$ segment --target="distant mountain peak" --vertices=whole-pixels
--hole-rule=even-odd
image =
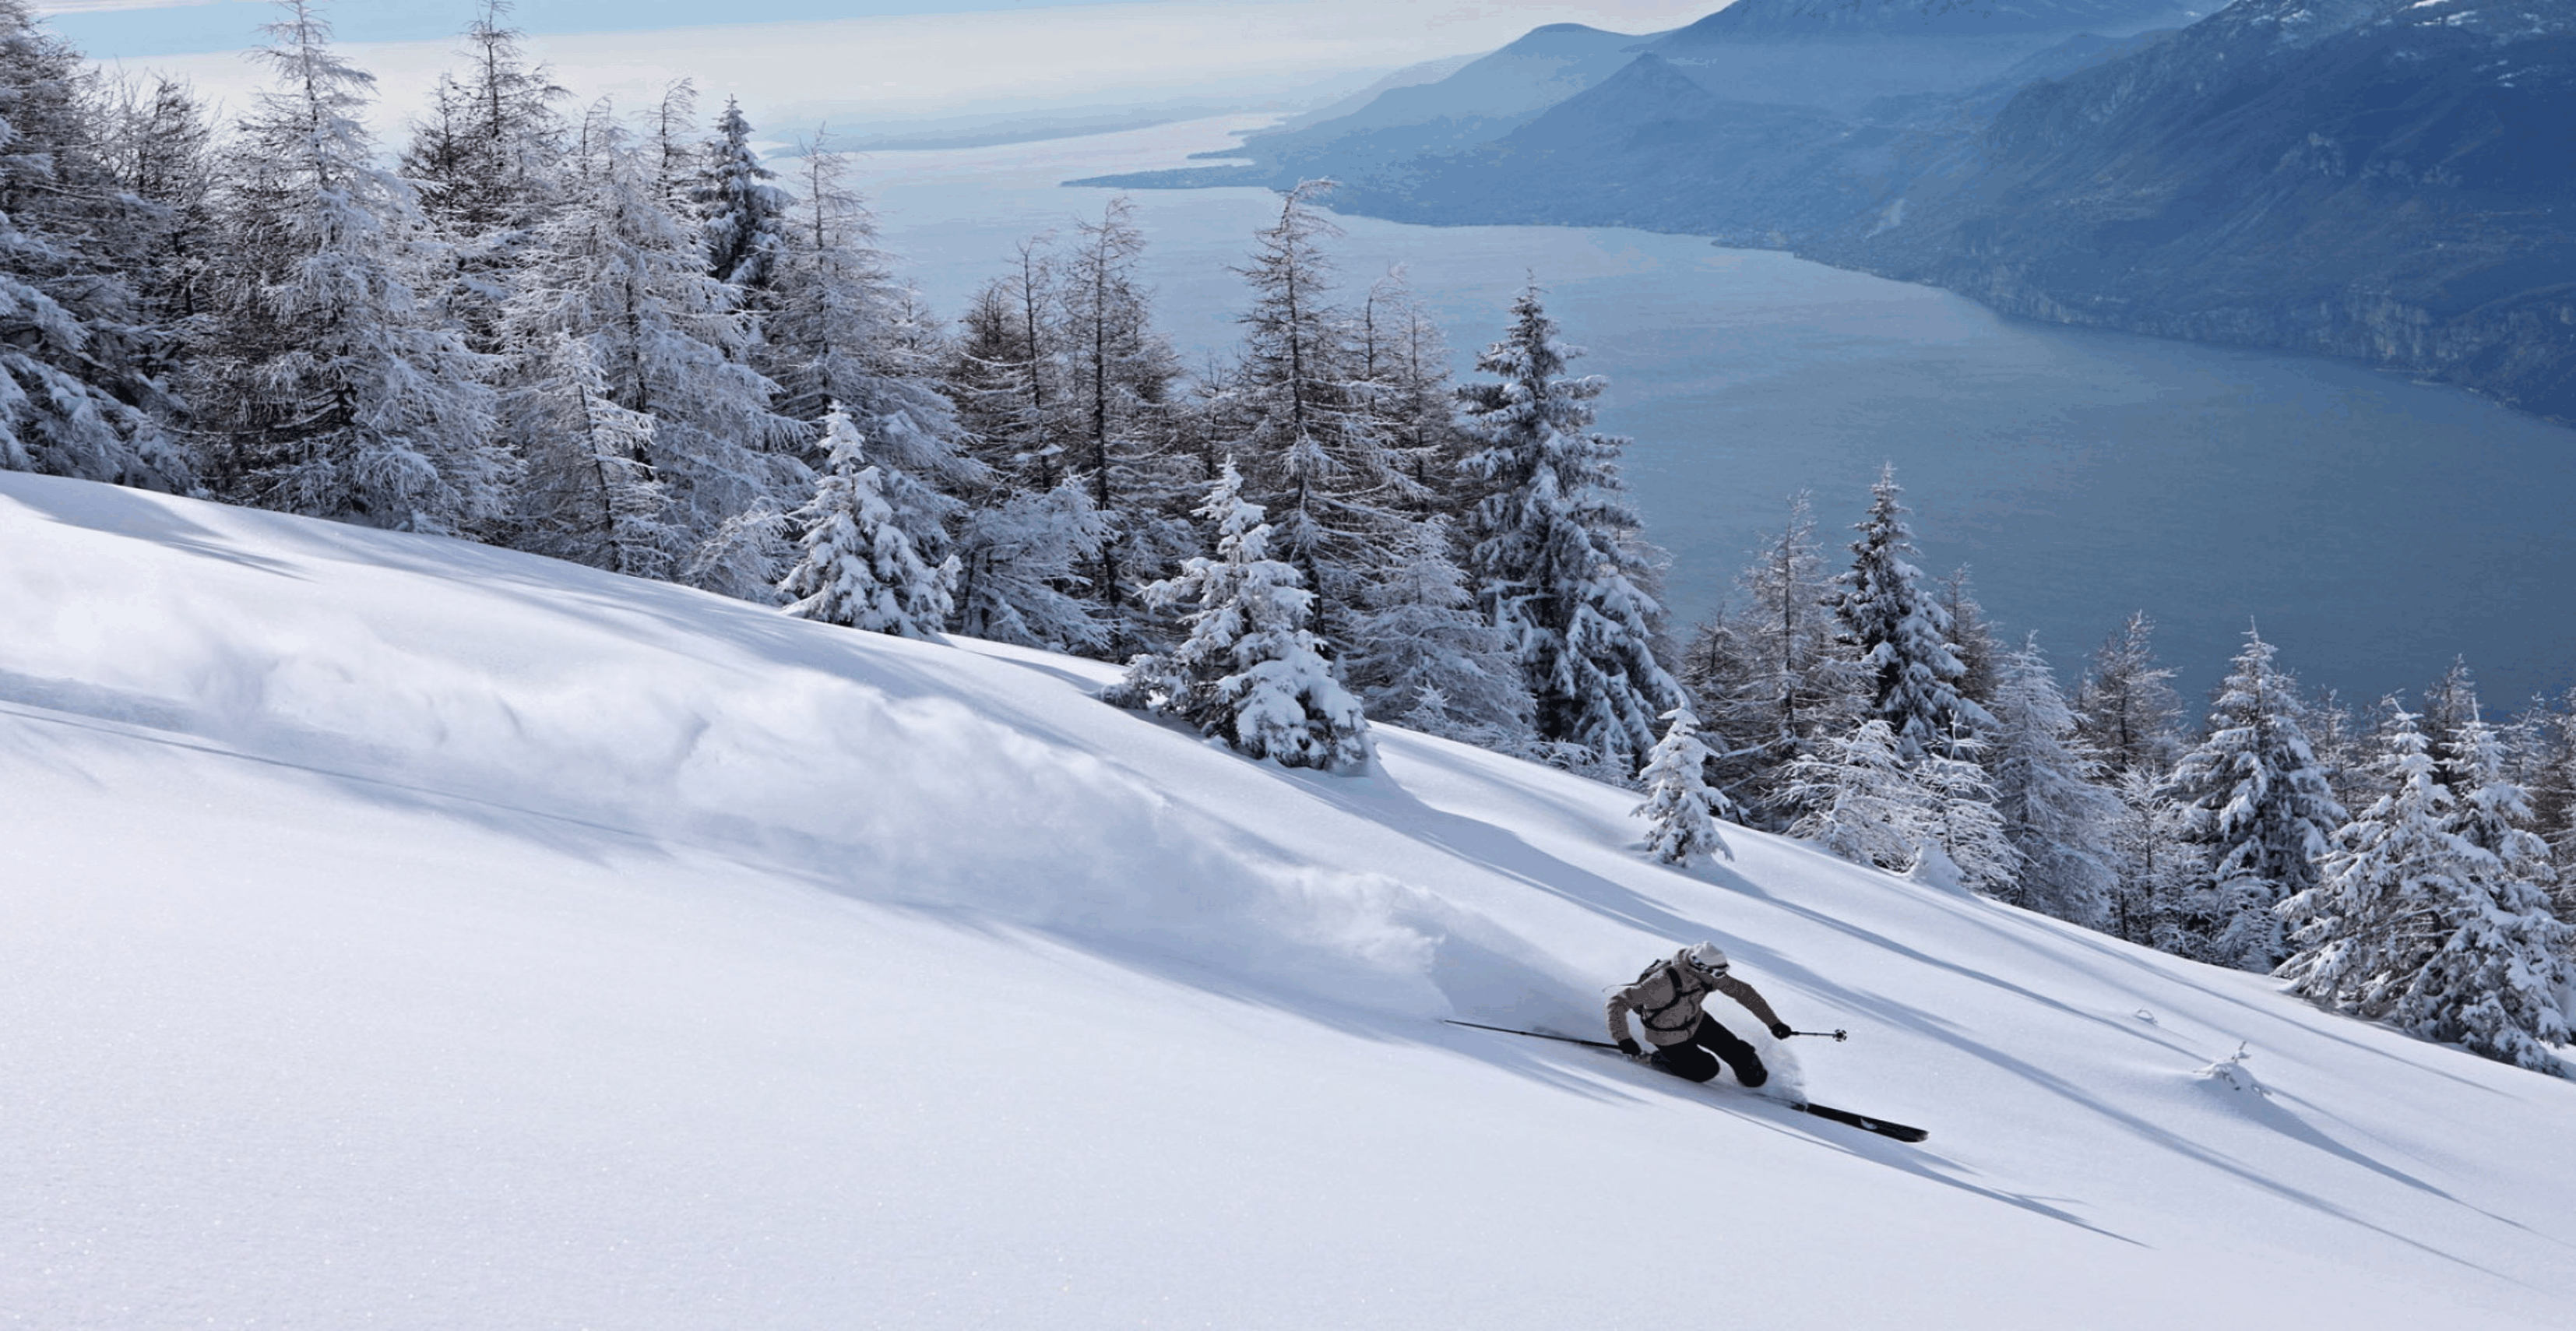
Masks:
[[[1664,42],[1676,47],[1747,41],[1830,41],[1903,36],[1971,36],[2079,30],[2129,30],[2145,24],[2184,17],[2189,0],[1738,0],[1734,3],[1669,35]],[[2201,12],[2214,7],[2217,0],[2200,0]]]

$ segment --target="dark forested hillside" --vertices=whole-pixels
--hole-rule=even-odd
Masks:
[[[2545,416],[2576,419],[2576,6],[2439,0],[2243,0],[2203,19],[2139,0],[2052,0],[1990,5],[1744,0],[1691,26],[1614,52],[1621,64],[1543,109],[1481,118],[1460,114],[1399,144],[1357,118],[1305,127],[1290,143],[1247,142],[1252,165],[1127,179],[1134,186],[1343,180],[1335,207],[1416,222],[1622,225],[1701,234],[1953,288],[2019,314],[2187,338],[2320,351],[2459,382]],[[1407,88],[1416,108],[1469,99],[1463,87]]]

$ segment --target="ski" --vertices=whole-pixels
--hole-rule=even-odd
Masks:
[[[1798,1111],[1904,1142],[1918,1143],[1928,1138],[1928,1130],[1811,1102],[1775,1101]],[[1468,1028],[1556,1041],[1614,1053],[1621,1052],[1616,1044],[1541,1031],[1523,1030],[1444,1018],[1444,1023]]]

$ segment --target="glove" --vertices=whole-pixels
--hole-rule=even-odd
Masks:
[[[1633,1059],[1643,1057],[1643,1052],[1637,1041],[1632,1038],[1624,1037],[1618,1041],[1618,1048],[1625,1055]]]
[[[1794,1033],[1793,1029],[1786,1023],[1775,1022],[1769,1028],[1770,1033],[1775,1039],[1782,1040],[1790,1038]]]

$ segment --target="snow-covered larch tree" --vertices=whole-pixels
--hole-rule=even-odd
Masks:
[[[1659,862],[1686,866],[1702,854],[1732,859],[1732,853],[1716,825],[1716,816],[1730,811],[1723,796],[1705,784],[1704,767],[1712,752],[1698,737],[1697,718],[1686,708],[1677,708],[1663,717],[1670,725],[1651,751],[1640,777],[1649,794],[1631,815],[1648,819],[1647,850]]]
[[[2007,895],[2018,904],[2097,930],[2111,923],[2111,907],[2118,884],[2115,835],[2124,809],[2115,795],[2095,779],[2098,763],[2083,745],[2075,719],[2033,634],[2021,649],[1999,660],[1994,711],[1998,724],[1984,763],[1995,785],[1995,804],[2007,836],[2023,860],[2017,888]]]
[[[1845,735],[1821,740],[1814,751],[1793,759],[1785,773],[1784,801],[1805,812],[1789,829],[1789,835],[1811,841],[1842,859],[1899,872],[1913,866],[1922,845],[1916,830],[1931,804],[1926,791],[1900,759],[1892,729],[1884,720],[1866,719]]]
[[[1245,470],[1247,493],[1263,505],[1274,526],[1276,556],[1298,567],[1316,598],[1318,634],[1339,645],[1346,636],[1344,619],[1394,550],[1394,538],[1415,506],[1415,486],[1399,469],[1388,424],[1375,410],[1375,394],[1357,363],[1348,313],[1332,299],[1335,272],[1325,245],[1341,233],[1316,204],[1331,182],[1314,181],[1286,193],[1277,223],[1258,232],[1251,263],[1238,271],[1254,291],[1253,304],[1240,320],[1245,330],[1244,357],[1223,406],[1230,453]]]
[[[1954,734],[1992,728],[1993,718],[1959,691],[1966,670],[1951,639],[1951,615],[1922,583],[1922,571],[1907,560],[1915,551],[1891,464],[1873,485],[1873,503],[1851,548],[1855,563],[1840,577],[1836,613],[1867,682],[1867,715],[1886,721],[1904,759],[1910,763]]]
[[[835,407],[850,417],[868,441],[870,459],[883,470],[886,498],[930,559],[955,551],[968,563],[980,556],[951,543],[968,518],[962,496],[990,491],[993,477],[967,450],[968,439],[938,375],[946,348],[923,343],[912,302],[875,242],[875,226],[862,198],[846,184],[847,159],[818,137],[798,162],[795,185],[775,244],[764,252],[761,326],[748,358],[778,386],[777,410],[794,419],[814,424]],[[1081,526],[1081,516],[1059,506],[1017,512],[979,540],[988,564],[997,545],[1082,545],[1079,531],[1037,534],[1027,524],[1054,512]]]
[[[2018,881],[2025,858],[2010,837],[1985,762],[1986,742],[1974,736],[1957,734],[1916,761],[1911,772],[1924,797],[1912,806],[1909,826],[1923,850],[1913,871],[1916,878],[1941,886],[1971,890],[2013,900],[2020,899]]]
[[[1342,770],[1364,769],[1372,754],[1362,705],[1338,682],[1311,627],[1312,597],[1295,566],[1268,556],[1271,531],[1259,506],[1243,498],[1243,479],[1229,461],[1199,512],[1215,530],[1217,556],[1191,558],[1178,575],[1147,587],[1148,602],[1160,606],[1186,605],[1187,638],[1167,655],[1140,655],[1124,680],[1107,695],[1110,701],[1177,717],[1249,756],[1274,760],[1284,766]]]
[[[1135,587],[1159,575],[1189,553],[1196,537],[1186,517],[1192,493],[1170,461],[1177,356],[1152,323],[1150,293],[1137,273],[1147,242],[1124,197],[1109,200],[1098,222],[1082,221],[1061,265],[1059,285],[1060,332],[1050,340],[1061,347],[1066,464],[1088,489],[1093,510],[1107,522],[1109,536],[1097,546],[1088,587],[1112,633],[1113,650],[1125,651],[1144,639],[1146,628]]]
[[[2566,1043],[2570,1032],[2559,994],[2566,981],[2569,926],[2550,915],[2533,871],[2545,871],[2537,839],[2516,825],[2527,809],[2521,790],[2503,779],[2500,746],[2472,737],[2473,750],[2448,763],[2436,759],[2415,715],[2396,708],[2381,731],[2377,773],[2387,792],[2339,834],[2320,883],[2282,903],[2300,949],[2279,969],[2294,991],[2338,1010],[2388,1022],[2426,1038],[2458,1043],[2488,1057],[2559,1075],[2564,1067],[2547,1046]]]
[[[1447,519],[1436,516],[1410,526],[1401,555],[1382,580],[1367,589],[1365,607],[1353,624],[1354,649],[1344,660],[1346,678],[1375,718],[1510,752],[1529,738],[1533,706],[1510,640],[1481,617],[1451,554],[1453,539]]]
[[[154,201],[129,195],[100,156],[95,113],[82,96],[88,77],[79,54],[40,24],[24,0],[0,0],[0,308],[7,312],[7,332],[0,339],[0,470],[24,470],[166,490],[187,489],[192,468],[160,418],[170,405],[154,375],[160,336],[135,290],[161,256],[146,235],[160,212]],[[196,128],[192,116],[165,127],[185,132]]]
[[[802,530],[803,555],[779,588],[792,599],[786,611],[799,617],[903,637],[926,638],[936,634],[950,615],[958,569],[955,560],[934,566],[923,559],[884,497],[882,472],[864,460],[862,436],[847,415],[832,409],[822,425],[827,464],[810,501],[791,516]]]
[[[430,269],[422,221],[410,186],[382,166],[362,119],[375,80],[332,51],[330,27],[309,0],[280,0],[281,20],[264,27],[272,43],[258,53],[277,81],[257,99],[230,146],[222,194],[223,256],[211,283],[214,312],[197,343],[190,395],[210,477],[221,492],[252,505],[379,526],[438,532],[469,530],[502,512],[510,463],[494,437],[493,365],[416,300],[414,281]]]
[[[1058,651],[1093,652],[1106,648],[1112,634],[1094,604],[1079,594],[1086,587],[1083,569],[1091,566],[1110,526],[1093,505],[1089,491],[1070,478],[1050,490],[1013,493],[970,511],[958,554],[957,628],[967,636]]]
[[[2246,645],[2218,690],[2203,740],[2184,755],[2158,792],[2178,836],[2193,857],[2170,933],[2157,946],[2204,961],[2268,972],[2287,957],[2277,905],[2317,885],[2317,863],[2347,818],[2312,750],[2293,681],[2273,664],[2276,649],[2249,628]]]
[[[1479,356],[1477,370],[1495,378],[1461,386],[1462,422],[1474,450],[1463,464],[1480,498],[1468,516],[1466,573],[1490,624],[1511,636],[1536,708],[1535,723],[1540,739],[1581,745],[1630,773],[1658,739],[1657,717],[1685,703],[1681,687],[1655,656],[1662,609],[1652,591],[1654,554],[1639,536],[1639,519],[1623,499],[1616,461],[1627,441],[1590,430],[1603,378],[1568,378],[1563,371],[1579,350],[1561,343],[1533,285],[1515,299],[1511,330]]]
[[[585,119],[580,160],[565,202],[534,233],[531,257],[504,312],[503,332],[515,350],[509,382],[512,424],[533,473],[519,540],[539,552],[604,563],[593,518],[600,501],[588,443],[549,424],[573,396],[557,334],[584,340],[608,402],[652,419],[649,452],[639,463],[669,498],[671,523],[693,547],[678,571],[711,590],[755,600],[769,599],[778,573],[755,556],[772,540],[775,517],[812,492],[813,472],[799,455],[814,428],[772,412],[773,383],[745,362],[753,335],[734,288],[708,275],[697,235],[656,193],[649,167],[603,103]],[[547,456],[570,448],[571,459]]]
[[[2161,816],[2156,791],[2184,748],[2178,729],[2183,705],[2169,683],[2175,672],[2157,662],[2152,647],[2153,623],[2144,612],[2136,612],[2096,650],[2074,701],[2078,738],[2101,765],[2101,782],[2120,801],[2107,840],[2113,852],[2116,883],[2106,928],[2127,941],[2151,945],[2175,906],[2179,869],[2189,857],[2173,837],[2173,828]]]

